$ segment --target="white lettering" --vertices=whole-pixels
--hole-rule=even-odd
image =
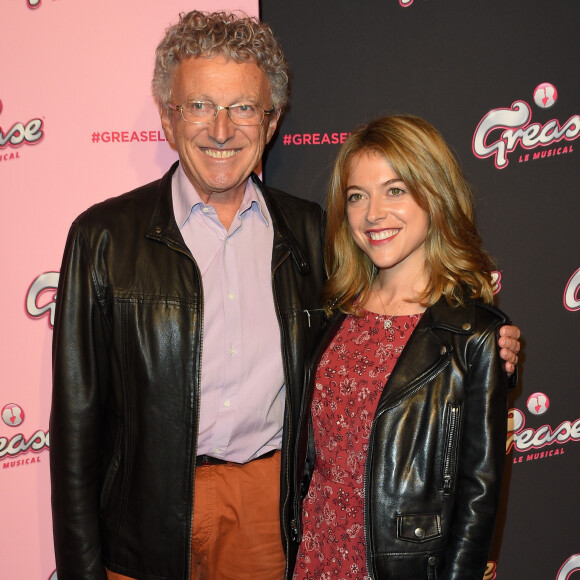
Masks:
[[[580,417],[573,422],[569,421],[564,421],[553,430],[549,425],[544,425],[536,430],[529,428],[524,430],[525,420],[524,414],[518,409],[510,409],[508,413],[508,435],[506,443],[506,454],[510,452],[512,447],[517,451],[522,452],[531,448],[538,449],[556,443],[564,444],[570,441],[580,441]]]
[[[45,448],[49,448],[49,432],[39,430],[26,440],[22,434],[17,434],[10,439],[4,437],[0,437],[0,459],[6,457],[4,456],[14,457],[22,453],[26,453],[30,450],[37,452],[43,451]]]
[[[55,311],[56,305],[56,293],[59,277],[59,272],[47,272],[38,276],[31,285],[28,291],[26,299],[26,310],[31,317],[37,318],[41,317],[49,312],[49,324],[51,328],[54,326]],[[45,305],[39,305],[39,298],[46,293],[50,293],[50,299]]]
[[[515,101],[510,109],[503,108],[493,109],[481,120],[474,134],[472,148],[474,155],[480,158],[495,156],[495,164],[498,169],[505,168],[509,163],[507,155],[519,145],[527,149],[553,144],[563,139],[570,140],[576,139],[580,133],[580,115],[573,115],[562,127],[556,119],[549,120],[544,126],[538,123],[528,124],[531,119],[531,109],[525,101]],[[492,132],[504,129],[498,138],[491,137]],[[547,155],[557,154],[553,151]],[[546,156],[546,152],[542,152],[542,156]],[[534,159],[538,158],[535,153]]]
[[[556,580],[567,580],[571,578],[572,573],[580,571],[580,554],[577,554],[570,557],[563,565],[559,571]]]
[[[566,286],[563,299],[565,308],[571,311],[575,311],[580,310],[580,267],[570,278]]]
[[[0,126],[0,149],[8,145],[13,146],[19,146],[24,142],[28,144],[35,144],[41,140],[44,136],[42,129],[43,124],[41,119],[32,119],[25,125],[20,122],[15,123],[8,131],[5,135]]]

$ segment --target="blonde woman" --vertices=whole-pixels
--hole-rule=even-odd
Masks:
[[[295,458],[296,464],[293,535],[298,553],[293,579],[429,579],[482,580],[494,527],[505,455],[508,380],[498,349],[499,329],[509,321],[505,315],[492,306],[491,260],[484,250],[474,224],[471,193],[458,164],[438,132],[427,121],[411,116],[394,116],[376,120],[354,132],[341,149],[333,170],[327,204],[326,262],[329,278],[323,295],[331,318],[320,344],[309,363]]]

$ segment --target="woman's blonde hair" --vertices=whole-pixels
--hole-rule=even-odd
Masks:
[[[378,271],[366,254],[354,243],[348,224],[346,210],[346,190],[349,171],[354,158],[363,153],[373,153],[385,158],[419,205],[428,214],[429,224],[425,242],[427,286],[415,299],[425,306],[433,305],[444,295],[451,306],[462,304],[466,293],[473,298],[479,298],[488,303],[493,301],[493,289],[491,277],[493,262],[481,246],[481,239],[475,227],[472,194],[459,165],[440,133],[425,120],[411,115],[397,115],[377,119],[355,130],[341,147],[332,171],[327,198],[327,225],[325,247],[325,256],[328,279],[323,295],[324,302],[329,312],[336,309],[349,313],[356,312],[355,304],[364,304]]]

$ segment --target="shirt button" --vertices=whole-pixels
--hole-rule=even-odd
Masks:
[[[224,402],[224,406],[229,408],[231,404],[229,400],[227,400]]]
[[[228,295],[227,295],[230,300],[233,300],[235,296],[232,292],[228,292]]]
[[[235,355],[236,353],[236,349],[233,347],[230,348],[230,353],[231,355]]]
[[[207,207],[203,207],[202,210],[202,212],[207,214],[209,212],[209,208]]]

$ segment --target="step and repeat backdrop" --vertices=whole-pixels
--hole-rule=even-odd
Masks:
[[[2,0],[0,44],[0,186],[4,219],[0,234],[0,263],[3,276],[0,318],[2,322],[0,408],[0,546],[1,578],[9,580],[54,580],[48,463],[52,327],[61,255],[70,222],[89,205],[160,177],[176,157],[165,141],[149,89],[155,46],[179,12],[192,10],[241,9],[272,24],[293,67],[291,106],[266,157],[265,179],[271,185],[323,203],[327,178],[335,152],[354,126],[383,114],[407,112],[423,116],[439,128],[456,151],[475,190],[479,225],[487,247],[498,261],[499,304],[521,328],[525,337],[519,383],[512,397],[506,453],[507,474],[501,510],[486,580],[579,580],[580,398],[579,380],[580,262],[578,225],[580,213],[580,85],[578,74],[580,4],[572,0],[377,0],[357,3],[347,0],[292,1],[259,0],[123,0]]]
[[[293,69],[291,105],[264,165],[268,184],[323,202],[331,164],[339,146],[354,126],[382,115],[408,112],[425,118],[438,127],[457,154],[475,192],[479,227],[487,248],[497,260],[499,285],[498,303],[522,329],[524,349],[518,386],[510,400],[509,436],[506,445],[506,484],[486,580],[580,580],[580,339],[580,80],[578,75],[580,3],[570,0],[373,0],[362,2],[343,0],[292,1],[261,0],[261,15],[278,34]]]
[[[0,389],[0,576],[1,580],[56,580],[52,540],[49,473],[51,374],[51,346],[56,287],[65,240],[72,219],[92,204],[161,177],[177,156],[165,141],[150,89],[155,49],[167,27],[177,21],[179,13],[193,10],[243,9],[247,14],[258,16],[258,0],[0,0],[0,183],[3,223],[0,233],[1,300]]]

